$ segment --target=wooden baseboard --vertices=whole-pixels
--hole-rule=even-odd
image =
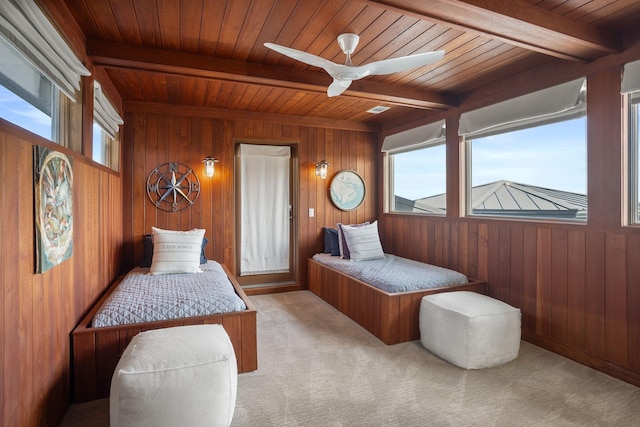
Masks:
[[[255,295],[275,293],[295,291],[299,290],[303,290],[303,287],[297,284],[293,283],[294,284],[276,284],[256,285],[252,287],[243,286],[243,290],[246,295],[250,296]]]
[[[567,345],[559,344],[539,335],[522,330],[522,339],[528,342],[565,357],[584,365],[631,384],[640,388],[640,374],[623,367],[611,363]]]

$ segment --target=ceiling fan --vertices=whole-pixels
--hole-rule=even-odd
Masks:
[[[338,36],[337,41],[346,58],[345,65],[338,64],[318,56],[305,52],[271,43],[264,43],[265,46],[286,56],[310,65],[322,68],[332,77],[333,81],[327,90],[328,97],[332,97],[340,95],[350,86],[353,81],[372,75],[382,75],[405,71],[409,69],[423,66],[437,61],[443,58],[444,50],[422,53],[401,57],[372,62],[361,66],[354,66],[350,59],[359,41],[359,36],[351,33],[346,33]]]

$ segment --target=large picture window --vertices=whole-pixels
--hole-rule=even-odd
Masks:
[[[586,87],[584,81],[580,80],[488,107],[479,114],[461,117],[461,126],[467,145],[467,215],[473,215],[586,221],[587,215],[586,111]]]
[[[444,130],[444,121],[440,121],[386,137],[381,150],[387,153],[386,170],[387,187],[386,185],[387,212],[394,212],[444,215],[446,211],[446,148]]]

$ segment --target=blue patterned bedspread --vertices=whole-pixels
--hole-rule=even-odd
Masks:
[[[95,315],[92,324],[93,328],[191,317],[246,310],[246,306],[242,299],[237,295],[233,286],[221,265],[214,261],[209,260],[206,264],[201,265],[202,273],[174,274],[155,276],[147,275],[149,268],[136,267],[129,272]]]

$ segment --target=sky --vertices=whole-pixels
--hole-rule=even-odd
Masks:
[[[0,117],[5,119],[47,139],[51,139],[51,118],[42,112],[0,85]]]
[[[51,139],[51,118],[44,113],[0,85],[0,117],[31,131],[32,132],[47,139]],[[100,152],[100,144],[94,144],[94,151],[93,156],[94,160],[104,164],[104,153]],[[101,128],[94,123],[93,130],[93,141],[101,141]]]
[[[473,159],[472,178],[472,187],[500,180],[507,180],[523,184],[533,185],[582,194],[586,194],[586,118],[581,118],[568,121],[480,139],[473,142],[471,155]],[[395,170],[405,172],[396,174],[395,181],[397,195],[413,200],[439,194],[446,193],[445,168],[445,145],[425,149],[424,155],[414,152],[395,155]],[[51,138],[51,118],[0,85],[0,117],[31,131],[47,139]]]
[[[580,118],[563,122],[475,140],[472,144],[472,187],[500,180],[504,180],[582,194],[586,194],[586,118]],[[395,181],[396,194],[412,200],[444,193],[446,188],[445,175],[445,146],[441,145],[424,151],[425,156],[412,152],[395,156],[394,165],[396,172]],[[406,171],[401,175],[396,171]]]

